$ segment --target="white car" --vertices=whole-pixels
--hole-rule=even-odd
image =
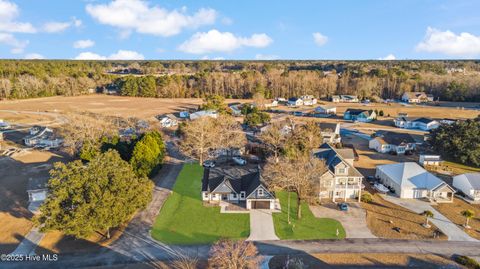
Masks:
[[[215,167],[215,161],[211,160],[206,160],[205,162],[204,160],[203,166],[207,168],[211,168]]]
[[[232,158],[235,163],[239,165],[246,165],[247,162],[244,158],[236,156]]]

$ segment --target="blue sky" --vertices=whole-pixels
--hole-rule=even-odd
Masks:
[[[480,1],[472,0],[403,0],[399,1],[389,0],[282,1],[276,0],[209,1],[99,0],[54,0],[0,0],[0,58],[95,59],[348,59],[431,59],[480,58]]]

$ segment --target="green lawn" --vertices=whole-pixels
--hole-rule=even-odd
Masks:
[[[480,168],[466,165],[449,161],[447,161],[445,160],[442,165],[451,169],[454,174],[472,173],[479,172],[480,172]]]
[[[288,200],[288,192],[282,191],[275,194],[280,200],[282,211],[281,213],[274,213],[273,217],[276,235],[281,239],[313,240],[314,239],[341,239],[345,237],[345,232],[341,224],[337,220],[326,218],[316,218],[310,210],[308,206],[304,201],[301,205],[302,209],[302,217],[299,221],[297,218],[297,197],[295,193],[291,193],[290,202],[290,211],[291,225],[289,225],[287,220]],[[336,236],[337,228],[339,233],[338,237]]]
[[[203,168],[197,164],[185,164],[177,179],[172,193],[165,202],[156,220],[151,232],[152,237],[167,244],[197,244],[214,242],[221,238],[239,239],[248,237],[250,233],[249,218],[249,214],[220,214],[220,207],[204,207],[201,200],[201,181],[203,173]]]

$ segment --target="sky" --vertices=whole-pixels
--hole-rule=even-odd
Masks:
[[[168,1],[146,0],[0,0],[0,58],[31,59],[86,59],[90,60],[119,59],[131,60],[152,59],[210,59],[267,60],[286,59],[339,60],[452,59],[478,59],[480,55],[480,0],[298,0],[294,1],[266,0],[243,0],[239,1],[217,0],[184,0]]]

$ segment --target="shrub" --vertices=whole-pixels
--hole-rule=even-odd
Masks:
[[[454,261],[468,268],[473,269],[480,269],[480,264],[475,260],[469,257],[460,255],[456,255],[454,258]]]
[[[361,201],[365,203],[371,203],[373,200],[372,195],[370,193],[366,192],[364,192],[361,196]]]

